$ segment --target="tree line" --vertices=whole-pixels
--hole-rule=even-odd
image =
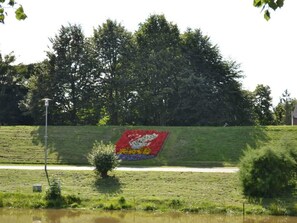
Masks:
[[[93,30],[92,36],[86,38],[80,25],[70,24],[61,27],[56,35],[49,40],[51,44],[45,60],[39,63],[24,65],[12,65],[15,59],[13,54],[4,56],[0,55],[0,123],[9,125],[16,124],[34,124],[38,125],[44,123],[44,105],[43,98],[50,98],[49,115],[49,124],[54,125],[162,125],[180,126],[207,125],[211,126],[234,125],[256,125],[289,124],[292,111],[296,100],[291,98],[289,92],[285,91],[281,101],[276,108],[272,107],[271,92],[269,86],[260,85],[252,92],[243,89],[241,82],[243,76],[239,66],[235,61],[225,60],[221,54],[218,46],[212,44],[209,37],[203,34],[200,29],[189,29],[181,34],[176,24],[167,21],[164,15],[152,15],[133,33],[127,31],[125,27],[115,21],[108,20]]]

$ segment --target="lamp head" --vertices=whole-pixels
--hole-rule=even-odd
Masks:
[[[45,106],[48,107],[49,105],[49,101],[52,99],[46,98],[45,98],[41,100],[45,101]]]

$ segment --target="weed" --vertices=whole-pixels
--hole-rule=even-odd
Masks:
[[[169,206],[169,207],[173,208],[177,208],[181,207],[182,204],[180,200],[176,199],[174,199],[170,201]]]
[[[124,197],[120,197],[120,199],[118,201],[120,205],[122,205],[126,203],[126,201]]]
[[[3,207],[3,197],[1,193],[0,196],[0,208]]]
[[[273,203],[269,205],[268,209],[272,215],[287,215],[287,211],[285,207],[279,202],[275,202],[277,203]]]
[[[63,199],[65,203],[65,204],[70,205],[76,204],[77,205],[81,204],[81,198],[75,195],[67,195],[63,197]]]
[[[148,211],[153,211],[157,210],[157,208],[155,204],[151,203],[146,203],[148,204],[144,204],[143,207],[144,205],[143,210]]]

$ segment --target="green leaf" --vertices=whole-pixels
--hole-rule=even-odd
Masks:
[[[4,3],[6,1],[4,0],[0,0],[0,3]]]
[[[15,0],[9,0],[9,3],[8,4],[13,7],[15,4]]]
[[[284,0],[277,0],[276,3],[280,9],[284,4]]]
[[[0,8],[0,14],[3,14],[4,13],[4,9],[2,8]]]
[[[262,1],[260,0],[254,0],[253,5],[256,7],[260,7],[262,5]]]
[[[270,18],[270,13],[267,9],[264,13],[264,17],[268,22]]]
[[[2,14],[0,14],[0,23],[4,23],[5,16]]]
[[[275,10],[279,7],[278,6],[274,1],[270,1],[268,4],[270,8],[273,8],[271,9]]]
[[[19,20],[23,20],[27,18],[27,15],[25,14],[22,6],[20,6],[15,12],[16,18]]]

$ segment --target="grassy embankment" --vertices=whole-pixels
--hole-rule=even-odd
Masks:
[[[217,127],[135,127],[113,126],[100,127],[96,126],[48,126],[48,146],[50,150],[48,161],[51,164],[67,164],[86,165],[88,164],[86,156],[92,148],[93,143],[97,140],[110,141],[115,143],[126,129],[152,129],[166,131],[170,132],[168,138],[162,150],[157,158],[149,160],[136,162],[123,162],[122,165],[165,166],[191,166],[195,167],[202,166],[236,166],[244,151],[249,147],[256,149],[264,145],[274,145],[280,143],[290,142],[297,146],[297,128],[288,126],[288,127]],[[40,164],[44,163],[44,127],[32,126],[0,126],[0,163],[18,164]]]
[[[60,178],[62,185],[62,193],[66,198],[63,207],[74,207],[108,209],[165,210],[176,210],[213,213],[242,213],[244,201],[246,213],[285,214],[297,214],[297,195],[272,199],[263,199],[259,201],[246,200],[242,194],[237,174],[217,173],[125,172],[115,171],[113,177],[105,180],[101,179],[96,179],[94,173],[89,171],[49,171],[50,178]],[[246,147],[258,148],[263,145],[283,144],[287,143],[297,145],[297,128],[291,127],[186,127],[148,127],[148,129],[168,130],[170,134],[166,143],[158,158],[141,162],[131,162],[130,165],[171,165],[194,166],[229,166],[238,164],[239,159]],[[54,127],[50,126],[49,133],[50,163],[57,164],[86,164],[86,155],[91,148],[94,140],[102,140],[115,142],[127,127]],[[36,127],[15,126],[17,127],[0,127],[0,163],[11,163],[34,164],[43,163],[43,127]],[[12,170],[0,170],[0,206],[9,207],[24,207],[31,208],[50,206],[44,199],[45,191],[39,193],[32,193],[32,185],[36,183],[42,183],[44,191],[47,185],[44,171]]]

